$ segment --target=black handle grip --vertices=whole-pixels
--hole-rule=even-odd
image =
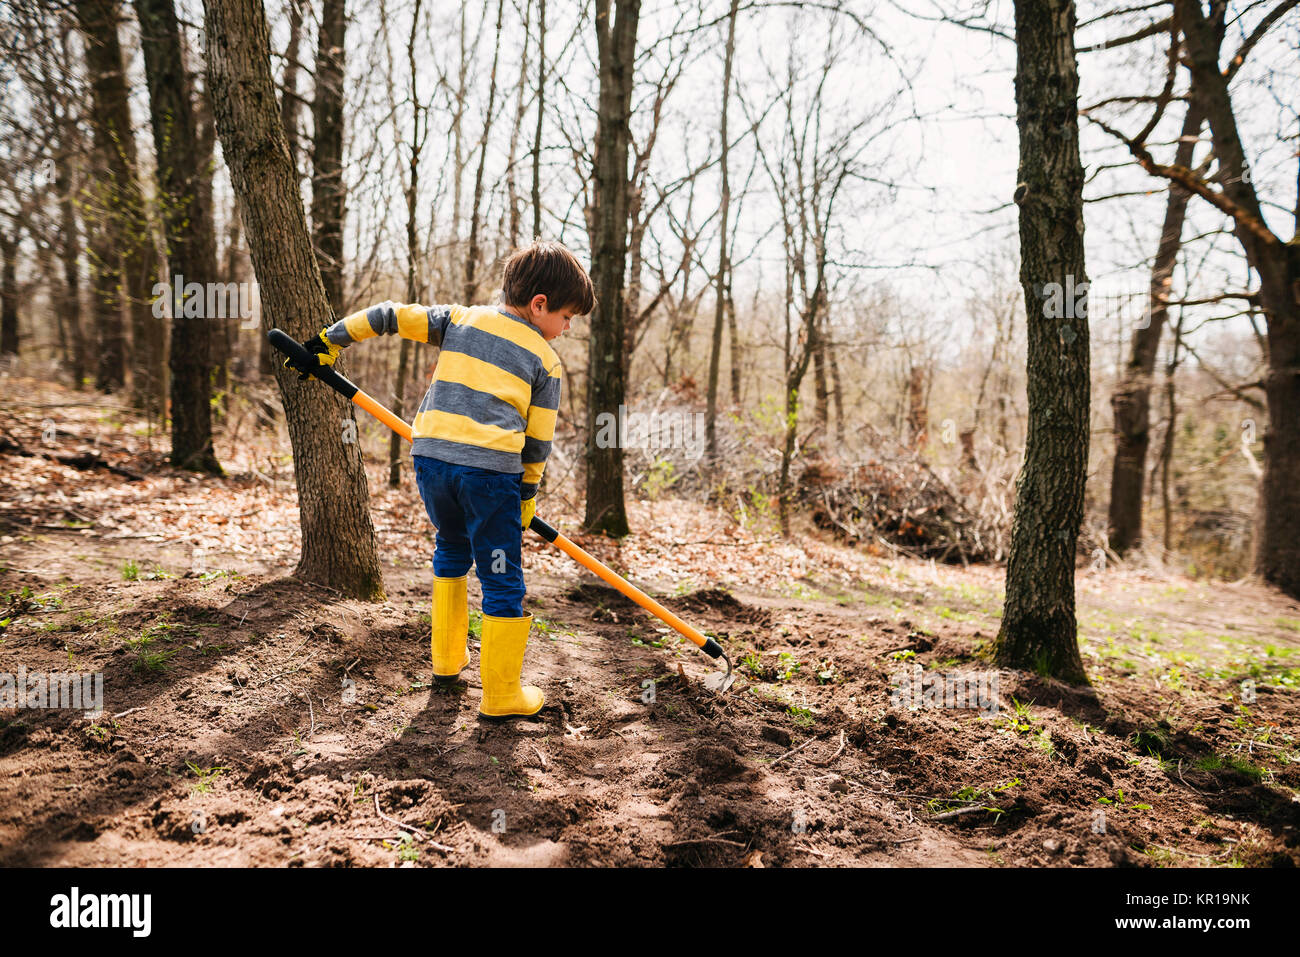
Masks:
[[[558,530],[540,518],[534,515],[528,527],[534,532],[548,542],[554,543],[558,535]]]
[[[278,328],[273,328],[267,332],[268,340],[273,346],[287,356],[291,365],[301,373],[307,373],[328,385],[350,400],[359,391],[357,386],[328,366],[323,365],[296,340]]]

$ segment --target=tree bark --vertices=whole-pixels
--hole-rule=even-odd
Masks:
[[[519,139],[526,113],[525,89],[527,84],[529,27],[531,23],[532,0],[527,0],[525,9],[524,36],[523,48],[520,52],[520,71],[516,89],[516,105],[510,140],[507,173],[508,215],[508,228],[509,246],[512,251],[520,245],[520,212],[516,163],[518,154]]]
[[[719,262],[716,280],[714,324],[711,337],[706,406],[706,460],[711,468],[716,465],[718,392],[725,310],[729,292],[729,239],[728,224],[730,209],[729,148],[728,118],[735,43],[735,28],[740,0],[731,0],[724,56],[722,103],[720,119],[720,164],[721,186],[719,239],[720,243]],[[736,340],[734,320],[731,329],[732,353],[732,378],[733,400],[738,389],[736,362]]]
[[[1176,10],[1183,26],[1195,94],[1206,108],[1223,195],[1232,205],[1237,238],[1260,280],[1259,301],[1267,323],[1268,359],[1265,387],[1269,422],[1265,436],[1260,516],[1255,557],[1256,574],[1291,596],[1300,598],[1300,484],[1295,477],[1300,474],[1300,233],[1288,243],[1273,234],[1266,225],[1240,139],[1228,87],[1230,72],[1219,67],[1219,46],[1224,8],[1221,2],[1215,3],[1207,20],[1199,2],[1176,0]]]
[[[823,434],[829,429],[829,387],[826,354],[826,331],[823,317],[818,316],[815,345],[813,357],[814,418]]]
[[[541,238],[540,159],[544,114],[544,100],[546,73],[545,48],[546,20],[546,0],[539,0],[538,77],[536,96],[536,122],[532,152],[532,187],[533,225],[532,234],[534,239]]]
[[[15,356],[19,354],[18,304],[18,294],[16,276],[16,266],[19,234],[16,224],[10,232],[0,230],[0,354],[10,354]]]
[[[474,190],[471,209],[471,218],[468,249],[465,264],[464,300],[468,303],[475,302],[477,297],[477,267],[480,256],[479,239],[483,185],[489,136],[493,124],[497,86],[497,71],[504,11],[504,0],[498,0],[498,7],[495,32],[496,39],[489,79],[489,92],[483,132],[479,144],[479,160],[476,170]]]
[[[408,176],[405,196],[407,211],[406,229],[407,245],[407,270],[406,301],[410,303],[419,302],[421,293],[419,272],[420,260],[417,214],[419,191],[420,156],[428,133],[428,121],[426,111],[419,100],[417,81],[417,43],[422,0],[415,0],[411,29],[407,43],[407,63],[410,97],[413,113],[411,145],[408,157]],[[404,411],[408,368],[411,363],[412,341],[402,336],[394,390],[393,413],[400,418],[405,419]],[[399,487],[405,440],[394,431],[389,442],[389,487]]]
[[[132,370],[131,403],[151,417],[161,416],[164,356],[162,326],[153,316],[152,289],[156,275],[156,256],[138,176],[138,161],[129,108],[125,66],[118,35],[120,0],[76,0],[75,13],[83,35],[93,103],[91,119],[95,141],[109,175],[102,203],[108,234],[101,237],[100,251],[107,260],[121,258],[125,289],[120,289],[115,270],[107,261],[99,292],[123,297],[129,310],[133,339],[130,365]],[[115,353],[102,357],[105,368],[99,379],[107,387],[120,384],[117,351],[122,349],[120,335],[113,329],[106,334],[105,346]]]
[[[84,341],[82,325],[81,290],[79,260],[81,254],[79,228],[75,198],[75,175],[71,157],[77,140],[75,123],[66,115],[59,120],[59,148],[56,157],[56,178],[55,187],[58,198],[60,219],[59,256],[62,264],[63,282],[58,301],[69,337],[69,348],[74,386],[78,390],[83,387],[90,368],[88,344]]]
[[[1166,425],[1160,457],[1162,496],[1163,528],[1163,542],[1166,555],[1172,550],[1172,508],[1171,481],[1172,459],[1177,427],[1176,374],[1179,363],[1183,315],[1180,309],[1179,319],[1173,330],[1173,340],[1170,360],[1166,367],[1165,374]]]
[[[166,244],[173,314],[170,356],[172,433],[171,465],[178,468],[218,475],[224,474],[214,454],[211,424],[211,329],[224,320],[226,309],[218,308],[213,316],[207,310],[217,297],[205,295],[217,280],[215,239],[209,189],[205,198],[199,181],[208,174],[197,135],[189,78],[183,67],[180,32],[172,0],[136,0],[150,99],[150,108],[157,163],[157,176]],[[173,285],[178,279],[186,287],[195,282],[200,288],[198,304]],[[233,297],[224,296],[227,306]]]
[[[742,364],[743,358],[741,342],[739,336],[735,304],[730,283],[728,282],[726,293],[727,316],[730,351],[730,374],[731,396],[733,404],[738,407],[742,404]]]
[[[602,442],[600,425],[606,415],[618,419],[626,395],[624,282],[627,260],[629,126],[640,0],[615,0],[613,20],[609,0],[596,0],[596,27],[600,70],[598,119],[594,163],[595,188],[591,238],[593,274],[597,303],[590,324],[588,379],[588,428],[585,529],[619,537],[629,533],[624,496],[623,451],[620,441]]]
[[[345,187],[342,170],[343,140],[344,46],[347,21],[344,0],[324,0],[323,4],[316,60],[316,82],[313,115],[315,125],[312,156],[313,182],[311,215],[314,245],[320,264],[321,274],[330,303],[336,313],[343,314],[343,226],[345,215]]]
[[[919,450],[924,449],[928,440],[928,413],[926,389],[926,371],[923,365],[914,362],[910,369],[908,383],[908,411],[907,415],[908,431],[908,442],[912,448]]]
[[[1151,276],[1149,307],[1133,337],[1131,355],[1111,400],[1114,419],[1115,445],[1109,511],[1108,545],[1115,553],[1122,556],[1141,542],[1143,528],[1143,490],[1149,442],[1149,416],[1150,392],[1158,347],[1168,315],[1168,302],[1173,273],[1181,243],[1181,234],[1190,193],[1179,185],[1171,183],[1161,233]],[[1190,168],[1198,135],[1203,122],[1203,114],[1194,97],[1186,112],[1175,160],[1176,165]]]
[[[296,175],[298,168],[298,148],[299,144],[298,119],[300,104],[297,79],[298,75],[302,27],[302,4],[308,0],[288,0],[289,16],[289,34],[285,52],[285,64],[282,75],[282,92],[280,102],[280,113]]]
[[[335,320],[312,247],[281,120],[277,111],[269,58],[269,35],[264,13],[259,0],[205,0],[206,60],[217,129],[242,213],[254,270],[260,284],[264,328],[279,327],[295,338],[305,339]],[[340,441],[356,435],[352,404],[314,380],[299,381],[297,373],[277,364],[275,373],[285,409],[298,488],[303,551],[294,575],[363,599],[382,600],[384,593],[374,528],[370,517],[368,485],[358,441]],[[340,357],[335,366],[345,373],[346,358]]]
[[[238,283],[233,267],[235,259],[228,248],[223,260],[216,235],[215,210],[212,179],[215,168],[215,129],[208,90],[205,85],[191,96],[194,112],[197,164],[194,174],[196,199],[206,211],[215,280],[219,276],[224,283]],[[230,385],[230,367],[236,328],[243,318],[235,308],[226,315],[218,315],[208,320],[209,332],[210,380],[215,391],[215,401],[211,402],[213,413],[218,419],[224,418],[228,408]],[[231,243],[238,243],[238,215],[234,215],[228,233]],[[186,77],[192,88],[195,74],[186,67]],[[182,47],[182,63],[188,59],[188,48]]]
[[[1029,422],[1024,464],[1017,482],[1002,625],[994,645],[994,660],[1002,667],[1031,670],[1075,684],[1087,683],[1077,643],[1074,583],[1077,539],[1083,512],[1089,430],[1089,342],[1082,191],[1077,112],[1078,76],[1073,39],[1076,23],[1074,0],[1015,0],[1017,67],[1015,83],[1021,161],[1015,198],[1019,206],[1021,280],[1028,312],[1027,383]]]

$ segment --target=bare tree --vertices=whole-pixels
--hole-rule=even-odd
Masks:
[[[1076,19],[1073,0],[1016,0],[1016,93],[1020,162],[1014,198],[1019,207],[1022,285],[1027,306],[1029,431],[1017,491],[1006,577],[1006,595],[1002,624],[993,649],[996,662],[1005,667],[1031,670],[1076,684],[1087,682],[1077,644],[1074,583],[1076,546],[1083,510],[1089,435],[1090,366],[1083,233],[1083,178],[1078,139],[1078,75],[1074,46]]]
[[[173,0],[135,0],[141,28],[165,238],[168,264],[173,277],[179,277],[186,287],[193,281],[205,289],[216,281],[216,254],[210,184],[204,189],[200,181],[210,176],[210,168],[203,160],[196,128],[190,83],[183,64],[181,41]],[[172,450],[171,462],[175,467],[223,475],[214,453],[211,424],[210,330],[223,317],[207,315],[204,295],[197,304],[172,288],[173,321],[169,362],[171,373]]]
[[[497,70],[502,39],[504,0],[498,0],[495,33],[496,39],[489,77],[489,91],[483,129],[477,146],[479,157],[472,200],[469,239],[464,268],[465,284],[465,302],[474,302],[476,297],[478,260],[480,256],[479,239],[482,211],[483,181],[488,152],[488,142],[493,125],[497,86]]]
[[[253,264],[260,285],[264,328],[276,326],[303,340],[335,320],[314,254],[276,101],[270,69],[268,27],[258,0],[209,0],[205,3],[206,59],[216,124],[244,220]],[[369,491],[358,442],[339,439],[357,434],[352,404],[315,382],[299,382],[297,374],[277,365],[276,371],[292,444],[302,527],[303,553],[294,574],[362,599],[382,600],[384,593],[375,533],[369,512]]]
[[[156,257],[138,171],[139,166],[129,107],[125,64],[117,30],[121,12],[119,0],[76,0],[74,10],[85,41],[85,54],[93,101],[91,117],[97,155],[105,175],[96,179],[101,187],[95,250],[96,288],[99,303],[97,321],[104,322],[97,387],[106,390],[121,386],[125,355],[120,322],[116,317],[119,267],[125,280],[122,284],[132,322],[132,403],[152,417],[160,416],[162,407],[164,340],[153,312],[151,295],[156,273]]]
[[[1257,295],[1267,328],[1268,371],[1265,382],[1268,416],[1255,566],[1260,577],[1293,596],[1300,596],[1300,484],[1293,480],[1300,471],[1300,377],[1293,372],[1300,364],[1300,299],[1294,292],[1300,282],[1300,244],[1285,241],[1267,225],[1261,200],[1241,142],[1230,86],[1243,63],[1273,25],[1297,6],[1298,0],[1281,0],[1270,8],[1247,35],[1225,68],[1220,63],[1227,0],[1211,0],[1208,16],[1199,0],[1175,0],[1175,22],[1182,31],[1185,48],[1184,60],[1191,73],[1192,98],[1203,109],[1210,128],[1216,166],[1215,176],[1208,178],[1184,166],[1160,164],[1145,143],[1172,98],[1172,82],[1168,80],[1144,129],[1131,137],[1089,114],[1089,119],[1122,141],[1144,171],[1171,181],[1211,204],[1233,222],[1238,242],[1260,283]],[[1300,233],[1300,202],[1298,198],[1293,224]],[[1172,57],[1168,70],[1171,75],[1177,64]]]
[[[855,122],[835,123],[838,107],[830,100],[843,43],[837,19],[827,23],[824,57],[814,64],[793,41],[788,49],[784,77],[772,79],[779,92],[780,128],[774,143],[760,135],[757,148],[779,207],[785,263],[785,286],[783,310],[783,438],[778,486],[778,508],[782,535],[789,535],[793,463],[799,452],[800,389],[818,347],[831,292],[830,248],[839,225],[840,203],[845,184],[863,176],[862,156],[888,127],[892,98],[858,110]],[[761,121],[742,97],[752,127]],[[799,22],[790,23],[791,37],[798,33]],[[801,68],[810,71],[808,78],[801,75]]]
[[[595,180],[591,238],[593,275],[597,304],[590,323],[587,424],[588,428],[585,529],[619,537],[629,533],[624,496],[623,451],[618,441],[601,441],[610,431],[602,426],[605,416],[618,417],[626,395],[624,276],[627,266],[629,124],[640,0],[614,0],[613,12],[609,0],[596,0],[595,25],[599,60],[600,87],[594,170]]]
[[[722,345],[725,307],[730,295],[728,218],[730,214],[729,143],[728,119],[731,93],[736,21],[740,4],[739,0],[731,0],[727,23],[727,36],[725,44],[722,99],[720,115],[720,165],[721,187],[719,240],[719,262],[715,280],[715,300],[714,321],[711,342],[707,392],[706,423],[706,455],[712,467],[717,453],[717,429],[718,385]],[[736,339],[734,332],[732,336],[733,368]],[[738,391],[737,383],[733,382],[733,394]]]
[[[315,73],[312,201],[311,214],[314,246],[321,263],[321,274],[333,309],[340,314],[346,307],[343,298],[343,227],[345,215],[346,195],[342,164],[344,131],[343,108],[344,62],[347,19],[344,0],[323,0]]]
[[[1178,184],[1171,183],[1150,282],[1149,307],[1133,336],[1131,353],[1111,400],[1114,417],[1115,445],[1109,507],[1108,545],[1120,557],[1140,543],[1142,536],[1143,487],[1149,441],[1149,413],[1151,382],[1158,348],[1168,315],[1171,283],[1179,249],[1190,193]],[[1196,101],[1188,105],[1174,160],[1175,165],[1190,169],[1204,115]]]

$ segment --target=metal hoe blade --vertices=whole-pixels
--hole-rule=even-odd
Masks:
[[[705,688],[716,693],[723,693],[731,687],[735,680],[732,663],[727,655],[721,655],[727,666],[725,672],[716,671],[705,677],[702,683]]]

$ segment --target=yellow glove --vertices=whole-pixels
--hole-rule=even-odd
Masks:
[[[315,355],[319,363],[326,366],[332,366],[341,352],[341,347],[331,342],[326,335],[324,328],[318,335],[301,343],[302,347],[307,351]],[[299,379],[304,380],[315,377],[305,373],[300,373]],[[287,368],[294,368],[287,358],[283,364]]]
[[[528,528],[536,512],[536,498],[534,497],[521,501],[521,523],[524,529]]]

